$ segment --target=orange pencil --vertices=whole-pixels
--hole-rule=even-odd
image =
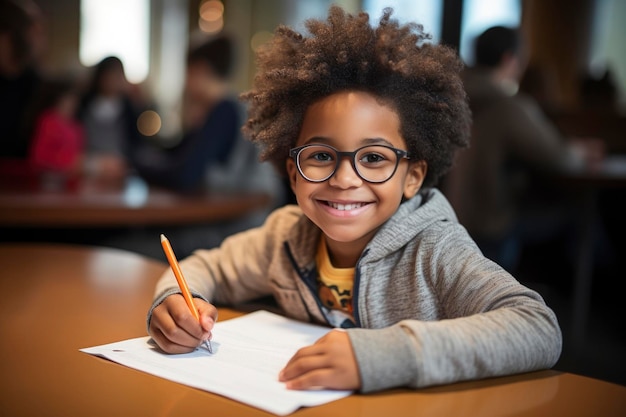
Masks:
[[[168,239],[162,234],[160,236],[163,249],[177,281],[183,296],[189,308],[196,319],[200,322],[200,317],[196,307],[193,301],[193,298],[190,292],[172,248]],[[210,353],[212,353],[212,348],[209,340],[205,340],[205,346]]]

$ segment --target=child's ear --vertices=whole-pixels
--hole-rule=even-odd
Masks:
[[[414,197],[420,189],[421,187],[427,172],[427,163],[423,160],[418,161],[410,163],[409,170],[408,170],[404,187],[404,197],[407,199]]]
[[[295,194],[296,176],[298,175],[298,171],[295,162],[292,158],[288,158],[286,161],[286,167],[289,181],[291,189]]]

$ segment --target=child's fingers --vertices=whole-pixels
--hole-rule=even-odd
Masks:
[[[168,297],[158,306],[154,309],[150,326],[152,335],[155,339],[161,348],[170,353],[180,353],[181,350],[190,351],[194,349],[202,343],[206,339],[210,338],[210,331],[205,331],[188,307],[182,295],[177,294]],[[162,335],[162,339],[158,338]]]
[[[158,328],[152,328],[151,331],[151,336],[162,350],[168,353],[172,354],[176,354],[187,353],[194,350],[195,347],[186,346],[178,344],[172,341]]]
[[[215,306],[200,299],[195,299],[194,301],[198,310],[200,317],[200,322],[202,329],[206,332],[210,332],[214,325],[217,320],[218,312]]]
[[[202,332],[202,329],[199,322],[195,317],[181,294],[175,294],[166,298],[162,305],[166,308],[168,313],[176,324],[179,327],[185,330],[189,334],[199,338]]]
[[[312,345],[307,347],[299,349],[293,357],[288,362],[280,373],[279,378],[280,381],[285,382],[301,376],[302,375],[313,370],[326,366],[325,359],[317,345]]]
[[[285,383],[286,388],[296,390],[325,389],[341,389],[350,388],[346,377],[342,371],[332,366],[332,360],[326,355],[316,355],[312,356],[301,357],[294,361],[283,370],[279,376],[279,380]]]
[[[296,390],[330,389],[334,389],[333,384],[336,379],[334,373],[331,369],[324,368],[320,369],[316,369],[306,373],[296,378],[286,381],[285,385],[287,389]]]
[[[360,385],[360,379],[358,369],[352,348],[347,333],[340,331],[331,331],[321,338],[314,345],[299,349],[279,374],[279,381],[285,382],[288,389],[315,389],[319,388],[336,389],[358,389]]]

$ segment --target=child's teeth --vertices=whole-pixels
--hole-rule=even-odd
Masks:
[[[355,209],[361,207],[362,205],[361,203],[343,204],[330,202],[330,206],[338,210],[343,211]]]

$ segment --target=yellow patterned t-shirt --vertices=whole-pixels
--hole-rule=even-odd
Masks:
[[[335,268],[331,263],[324,238],[322,237],[319,244],[316,259],[318,271],[318,294],[323,305],[328,308],[343,311],[353,317],[352,302],[352,294],[355,268]]]

